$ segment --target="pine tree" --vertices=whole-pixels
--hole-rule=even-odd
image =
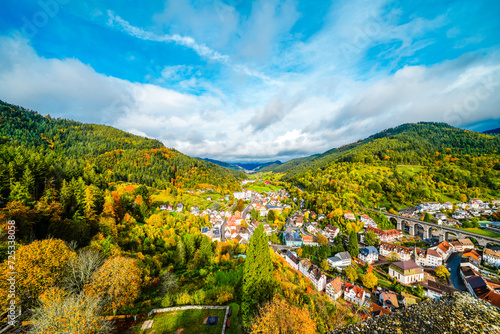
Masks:
[[[199,255],[200,261],[205,262],[209,262],[213,255],[212,241],[207,237],[205,235],[202,239],[200,247],[200,251]]]
[[[353,230],[350,235],[349,240],[348,246],[347,247],[347,251],[349,252],[352,257],[357,257],[359,254],[359,248],[357,236],[357,233]]]
[[[244,322],[248,327],[250,318],[257,309],[258,305],[268,301],[272,298],[274,287],[273,270],[273,266],[268,242],[268,238],[263,225],[259,224],[249,242],[244,268],[243,279],[243,283],[242,310],[244,318]]]

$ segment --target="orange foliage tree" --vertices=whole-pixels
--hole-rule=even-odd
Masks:
[[[309,311],[305,307],[301,308],[292,305],[285,300],[278,296],[275,296],[273,300],[260,308],[259,313],[252,323],[251,329],[251,333],[269,333],[273,334],[290,333],[296,333],[311,334],[316,333],[316,324],[311,318]]]
[[[118,256],[109,259],[95,272],[90,282],[84,288],[85,294],[97,297],[103,300],[105,312],[111,312],[115,313],[118,309],[135,301],[139,295],[141,283],[141,271],[134,259]]]
[[[21,246],[17,251],[15,264],[16,278],[16,296],[20,297],[29,305],[39,297],[46,289],[60,284],[64,278],[65,268],[69,260],[77,255],[70,250],[62,240],[54,239],[45,239],[47,240],[35,241],[29,245]],[[8,284],[6,278],[9,271],[7,261],[1,264],[0,273],[0,300],[7,300]]]

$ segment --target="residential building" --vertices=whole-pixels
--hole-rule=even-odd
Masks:
[[[331,268],[335,268],[342,269],[350,265],[351,265],[351,255],[347,251],[336,253],[334,257],[330,257],[326,260]]]
[[[443,264],[443,260],[441,256],[436,250],[432,249],[428,249],[426,253],[426,261],[425,266],[430,267],[438,267],[442,265]]]
[[[471,240],[467,238],[463,239],[459,239],[457,240],[461,243],[463,251],[473,249],[475,249],[475,246]]]
[[[452,252],[452,247],[449,242],[445,241],[442,242],[436,246],[429,249],[434,249],[440,254],[443,259],[443,261],[446,261],[451,254]]]
[[[380,240],[381,241],[388,242],[399,238],[403,236],[402,231],[398,230],[383,230],[369,226],[367,227],[366,228],[366,232],[370,230],[374,232]]]
[[[362,215],[361,214],[360,219],[365,225],[363,226],[367,227],[370,226],[376,228],[377,228],[377,224],[372,218],[367,215]]]
[[[299,269],[299,265],[300,261],[298,257],[290,251],[287,251],[286,255],[285,253],[285,259],[287,263],[289,263],[292,268],[298,271]]]
[[[397,296],[394,292],[390,291],[387,292],[383,291],[379,294],[379,303],[384,309],[388,309],[392,312],[399,307]]]
[[[344,299],[352,303],[354,303],[361,306],[364,305],[367,297],[367,293],[361,288],[350,283],[346,282],[343,289],[344,293]]]
[[[417,282],[423,281],[424,277],[424,272],[421,267],[416,264],[412,259],[408,261],[403,261],[394,263],[390,265],[389,270],[389,275],[397,280],[403,284],[409,284]]]
[[[356,218],[355,215],[352,213],[348,212],[344,214],[344,218],[347,220],[354,220],[355,222]]]
[[[333,239],[337,237],[340,231],[341,230],[337,227],[332,225],[327,225],[324,229],[324,230],[329,241],[333,241]]]
[[[319,267],[315,265],[311,265],[309,268],[307,275],[306,275],[316,288],[318,291],[322,291],[325,289],[326,285],[327,278],[326,275],[324,275]]]
[[[343,283],[340,277],[337,277],[333,279],[333,280],[326,284],[325,291],[326,293],[331,299],[336,300],[341,296],[343,291],[342,286]]]
[[[313,236],[309,236],[305,235],[302,237],[303,245],[315,246],[318,246],[317,237]]]
[[[379,255],[386,257],[394,256],[393,255],[393,253],[397,255],[401,261],[406,261],[411,259],[411,257],[413,249],[411,248],[396,245],[385,242],[380,242],[379,249]]]
[[[483,261],[489,265],[497,267],[500,267],[500,250],[495,250],[487,248],[485,248],[483,252]]]
[[[362,261],[366,263],[370,263],[371,264],[378,261],[378,256],[379,254],[377,249],[376,248],[372,246],[368,246],[359,250],[359,253],[358,258]]]
[[[285,231],[283,234],[283,240],[286,246],[293,247],[301,247],[303,242],[302,243],[302,239],[298,233],[294,232]]]
[[[425,286],[424,284],[425,296],[431,299],[439,299],[454,292],[459,290],[457,290],[447,285],[439,283],[439,282],[431,280],[429,280]]]
[[[183,203],[178,203],[176,207],[177,212],[181,212],[182,211],[184,207]]]

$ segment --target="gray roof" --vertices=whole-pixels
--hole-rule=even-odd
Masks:
[[[340,252],[335,255],[335,257],[340,258],[342,260],[351,260],[351,254],[350,256],[349,252],[345,251],[344,252]]]
[[[362,256],[367,256],[371,254],[378,254],[378,253],[377,249],[373,246],[370,246],[360,249],[360,254],[364,255]]]

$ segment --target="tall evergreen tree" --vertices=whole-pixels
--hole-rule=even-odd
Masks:
[[[348,247],[347,245],[347,250],[350,254],[353,257],[357,257],[359,254],[359,246],[358,242],[357,235],[356,231],[353,230],[350,235],[349,240]]]
[[[257,309],[258,305],[270,300],[273,296],[274,284],[273,266],[268,242],[268,238],[263,225],[259,224],[249,242],[244,268],[243,276],[242,301],[243,299],[242,308],[244,323],[248,327],[250,318]]]

